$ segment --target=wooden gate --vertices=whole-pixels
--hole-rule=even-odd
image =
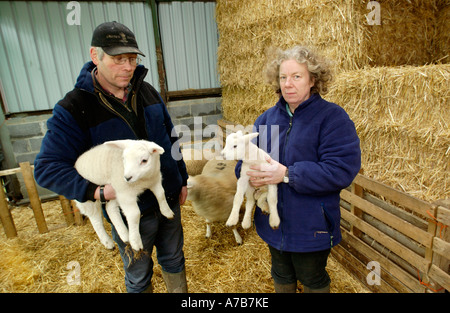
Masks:
[[[39,233],[44,233],[48,232],[47,224],[44,216],[33,173],[33,166],[31,166],[29,162],[24,162],[19,164],[19,168],[0,171],[0,177],[22,173],[24,181],[29,197],[31,209],[32,208]],[[5,192],[2,185],[0,189],[0,219],[3,225],[7,238],[12,238],[17,236],[17,231],[10,211],[9,206]],[[63,213],[65,217],[67,226],[75,224],[79,225],[83,223],[83,219],[73,202],[60,195],[59,197]]]

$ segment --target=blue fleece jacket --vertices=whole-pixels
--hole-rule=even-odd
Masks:
[[[276,249],[294,252],[308,252],[325,250],[339,243],[341,239],[340,226],[340,191],[350,185],[360,168],[361,162],[360,142],[353,123],[345,111],[337,105],[326,101],[318,94],[312,94],[310,98],[301,104],[291,117],[286,108],[286,103],[283,97],[271,108],[258,117],[255,123],[255,129],[259,132],[258,145],[269,153],[276,160],[288,167],[289,183],[279,183],[278,188],[278,210],[281,221],[279,229],[273,230],[269,225],[268,216],[263,214],[259,208],[256,209],[254,219],[257,232],[264,241]],[[236,170],[240,172],[239,163]]]
[[[188,174],[183,160],[177,161],[172,158],[171,153],[172,145],[176,143],[178,138],[172,134],[173,125],[165,105],[157,91],[149,84],[143,81],[148,70],[142,66],[137,66],[132,81],[132,87],[128,95],[127,108],[117,99],[94,83],[92,72],[96,66],[91,62],[87,62],[83,67],[78,78],[74,89],[55,105],[52,116],[47,123],[48,130],[43,140],[40,152],[35,159],[35,177],[38,184],[70,199],[75,199],[81,202],[93,199],[94,190],[97,186],[86,180],[78,174],[74,167],[75,162],[79,155],[94,146],[111,140],[128,139],[144,139],[155,142],[166,151],[161,155],[161,170],[163,178],[163,185],[169,205],[176,203],[182,186],[186,185]],[[143,213],[156,210],[158,206],[156,199],[151,191],[147,190],[139,198],[139,207]]]

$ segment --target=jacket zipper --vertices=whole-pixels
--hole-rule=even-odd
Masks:
[[[328,225],[328,220],[326,216],[326,214],[324,209],[324,205],[325,204],[321,203],[321,207],[322,213],[325,223],[325,225],[330,236],[330,246],[332,249],[333,245],[333,239],[334,237],[330,228]],[[332,223],[332,221],[329,222]],[[319,233],[318,231],[317,233]]]
[[[105,97],[101,92],[99,92],[99,96],[105,106],[112,112],[123,120],[128,126],[132,131],[136,137],[137,138],[139,138],[136,133],[131,126],[127,120],[115,110]],[[134,96],[135,96],[133,93],[132,97],[132,101],[134,100]],[[131,112],[129,108],[127,107],[126,106],[127,110],[128,110]]]
[[[283,163],[285,163],[285,152],[288,141],[289,135],[291,131],[293,123],[293,116],[289,111],[287,112],[288,114],[290,119],[289,120],[289,126],[287,131],[284,145],[283,150]],[[281,240],[280,251],[284,250],[283,249],[284,241],[283,227],[280,227],[281,233]],[[284,200],[283,202],[283,211],[284,209]],[[289,110],[288,108],[286,109]]]

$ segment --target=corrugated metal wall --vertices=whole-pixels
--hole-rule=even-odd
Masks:
[[[158,9],[160,29],[168,91],[176,91],[190,89],[199,89],[220,87],[217,71],[217,58],[218,36],[217,28],[215,20],[215,9],[216,3],[212,2],[180,2],[163,3],[158,3]]]
[[[142,62],[150,71],[145,79],[159,91],[159,85],[151,7],[145,2],[77,2],[80,6],[80,25],[69,25],[66,18],[75,8],[66,5],[70,2],[42,1],[0,1],[0,88],[6,109],[5,114],[46,110],[52,109],[55,103],[73,88],[82,65],[90,60],[89,53],[90,41],[94,28],[102,22],[116,20],[128,26],[135,34],[141,50],[147,55]],[[215,18],[215,2],[179,2],[158,2],[159,20],[168,91],[211,88],[220,87],[217,72],[217,58],[218,36]]]
[[[159,90],[154,36],[151,11],[150,6],[144,2],[80,2],[80,25],[68,25],[66,18],[73,8],[65,8],[69,2],[13,1],[0,1],[0,86],[3,95],[7,113],[25,112],[52,109],[54,105],[64,94],[72,89],[81,68],[84,63],[90,60],[89,53],[90,41],[94,28],[102,22],[116,20],[128,26],[135,34],[141,50],[146,54],[143,64],[150,70],[146,80]]]

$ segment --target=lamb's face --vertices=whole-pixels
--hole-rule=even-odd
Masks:
[[[129,182],[134,182],[138,180],[150,170],[151,163],[151,154],[147,150],[143,149],[125,149],[123,152],[124,179]]]
[[[245,143],[243,137],[244,136],[240,136],[238,133],[234,133],[229,135],[226,139],[226,143],[224,148],[221,152],[222,157],[226,160],[241,160],[244,158],[245,154]]]
[[[190,176],[187,181],[187,187],[188,191],[187,200],[193,200],[195,199],[194,194],[196,194],[197,189],[196,186],[197,186],[196,181],[196,177],[194,176]]]
[[[128,182],[133,182],[137,181],[144,176],[151,175],[151,173],[159,163],[155,162],[155,158],[159,158],[159,155],[165,151],[161,147],[153,143],[143,141],[131,146],[124,149],[123,153],[124,179]]]
[[[243,135],[242,130],[237,132],[229,135],[226,139],[226,143],[224,149],[220,152],[224,159],[229,160],[242,160],[251,158],[252,159],[256,157],[250,152],[250,143],[249,145],[250,140],[258,136],[258,133],[254,133]]]

